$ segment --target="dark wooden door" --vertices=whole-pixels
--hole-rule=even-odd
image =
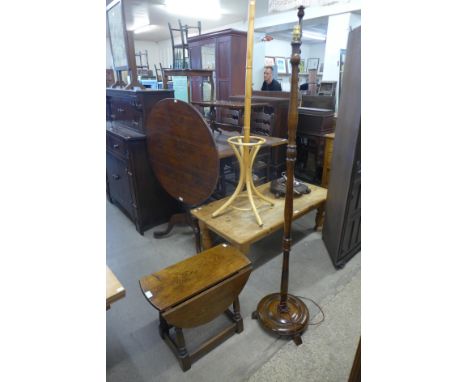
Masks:
[[[135,211],[133,205],[134,205],[130,188],[130,180],[127,171],[126,161],[124,161],[108,152],[106,155],[106,161],[107,175],[109,192],[112,202],[116,202],[121,205],[130,218],[134,219]]]
[[[360,144],[361,112],[361,28],[359,27],[349,33],[347,52],[347,60],[344,68],[343,81],[343,91],[341,97],[335,133],[335,139],[332,159],[323,233],[323,240],[334,265],[338,268],[343,267],[348,260],[360,250],[361,238],[361,167]]]

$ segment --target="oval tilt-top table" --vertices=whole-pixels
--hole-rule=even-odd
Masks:
[[[210,129],[202,116],[191,104],[175,99],[166,99],[157,103],[153,108],[149,116],[147,132],[147,144],[149,161],[155,175],[164,189],[174,198],[179,201],[184,212],[172,216],[166,230],[162,232],[155,232],[154,237],[158,238],[170,232],[174,224],[184,223],[190,225],[197,237],[198,230],[190,215],[190,209],[205,202],[215,190],[218,181],[219,167],[218,151]],[[197,251],[200,252],[200,244],[197,240]]]

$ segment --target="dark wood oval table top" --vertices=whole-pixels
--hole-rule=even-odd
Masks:
[[[154,173],[164,189],[173,197],[183,203],[190,206],[196,206],[206,201],[214,191],[218,180],[219,170],[219,162],[218,151],[210,129],[203,117],[193,106],[183,101],[169,98],[160,101],[153,108],[148,118],[147,129],[147,144],[149,160]]]
[[[160,311],[164,311],[205,290],[236,273],[240,270],[250,266],[250,260],[237,249],[231,246],[224,244],[219,245],[187,259],[140,279],[140,286],[144,294],[151,292],[147,296],[153,306]]]

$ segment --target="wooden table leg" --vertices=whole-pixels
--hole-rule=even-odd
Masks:
[[[191,368],[191,360],[188,351],[187,352],[184,336],[181,328],[175,327],[176,340],[178,353],[178,357],[183,371],[185,371]]]
[[[240,313],[240,308],[239,299],[237,295],[234,301],[233,300],[234,319],[236,323],[236,333],[241,333],[243,330],[243,320]]]
[[[324,221],[325,207],[325,202],[323,202],[317,209],[316,217],[315,221],[315,225],[314,230],[322,230]]]
[[[214,246],[213,245],[211,234],[206,224],[200,220],[198,222],[201,238],[202,246],[203,250],[206,250]]]
[[[243,254],[247,255],[250,249],[250,244],[245,244],[241,245],[235,245]]]

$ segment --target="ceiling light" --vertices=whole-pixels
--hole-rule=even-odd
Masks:
[[[132,31],[136,34],[138,34],[150,31],[158,27],[156,26],[158,25],[154,25],[148,24],[149,25],[142,26],[135,29]]]
[[[213,20],[220,19],[222,14],[219,2],[219,0],[200,0],[196,1],[192,0],[166,0],[164,9],[169,13],[181,16],[188,18],[197,19],[209,19]]]

